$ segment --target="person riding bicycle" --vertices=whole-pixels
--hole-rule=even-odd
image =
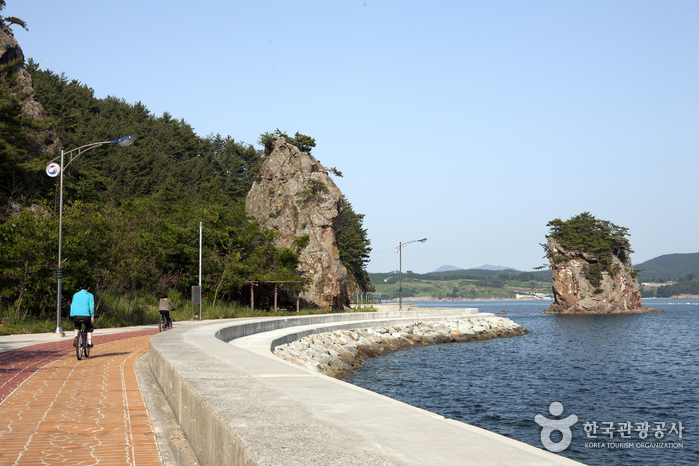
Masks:
[[[74,329],[75,338],[74,336],[73,347],[77,346],[77,341],[82,322],[85,323],[88,337],[87,344],[89,348],[93,348],[92,339],[92,333],[94,329],[93,325],[94,321],[94,296],[88,291],[90,287],[87,281],[83,281],[80,286],[81,290],[74,294],[71,305],[70,317],[72,317],[75,326]]]
[[[172,302],[168,299],[167,295],[163,295],[159,302],[159,312],[167,321],[167,328],[172,329],[172,321],[170,315],[170,309],[175,310],[175,308],[172,304]]]

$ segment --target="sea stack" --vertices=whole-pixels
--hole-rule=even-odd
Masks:
[[[629,254],[633,252],[626,237],[627,229],[596,218],[586,212],[564,222],[558,219],[550,222],[551,234],[547,236],[547,243],[544,247],[552,272],[552,290],[555,302],[543,313],[560,314],[600,314],[625,313],[663,312],[656,309],[643,307],[639,285]]]

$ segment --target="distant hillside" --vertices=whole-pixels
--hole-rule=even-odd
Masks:
[[[457,299],[515,299],[518,294],[538,293],[544,295],[551,293],[551,272],[547,270],[535,272],[520,272],[512,269],[502,271],[482,269],[471,269],[467,270],[453,270],[423,274],[416,274],[412,272],[402,272],[402,298]],[[399,276],[394,272],[389,273],[369,273],[371,281],[375,286],[377,292],[382,293],[386,299],[397,299],[399,295]]]
[[[484,265],[477,267],[473,268],[475,269],[490,270],[500,271],[505,270],[516,270],[510,267],[497,266],[488,264],[484,264]]]
[[[484,265],[470,269],[469,270],[490,270],[494,271],[511,270],[516,270],[510,267],[497,266],[488,264],[484,264]],[[444,265],[431,272],[436,273],[450,271],[463,270],[467,270],[463,268],[450,265]]]
[[[497,270],[481,268],[475,268],[473,269],[462,269],[439,272],[435,272],[419,275],[415,275],[422,278],[432,280],[449,280],[486,278],[496,276],[509,277],[522,277],[523,280],[529,280],[533,279],[551,282],[551,271],[547,269],[541,271],[523,272],[513,269],[507,269]]]
[[[552,277],[550,269],[528,272],[524,272],[486,264],[478,268],[462,269],[449,265],[445,265],[430,273],[420,274],[403,271],[403,298],[431,297],[435,299],[514,299],[516,294],[529,292],[550,293]],[[699,252],[686,254],[668,254],[634,265],[634,269],[644,269],[638,276],[640,282],[679,282],[675,285],[656,287],[642,287],[642,298],[666,298],[676,296],[699,296]],[[376,291],[382,293],[389,299],[397,299],[399,275],[397,271],[385,273],[369,273],[371,281],[376,287]]]
[[[679,254],[669,254],[660,256],[642,263],[634,264],[634,269],[642,269],[638,276],[639,282],[667,281],[668,280],[674,281],[684,277],[690,274],[699,275],[699,252],[695,253]]]
[[[459,270],[464,270],[461,268],[450,265],[444,265],[440,267],[433,271],[433,273],[448,271]]]

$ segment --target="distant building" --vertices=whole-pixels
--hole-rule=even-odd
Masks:
[[[520,293],[516,294],[516,299],[521,300],[549,300],[553,299],[553,298],[549,296],[542,293],[531,293],[519,294]]]
[[[662,286],[674,285],[676,282],[656,283],[652,282],[645,282],[641,284],[643,287],[654,288],[658,288]]]

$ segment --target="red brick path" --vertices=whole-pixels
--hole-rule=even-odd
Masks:
[[[148,340],[158,329],[143,331],[93,336],[95,345],[89,358],[77,361],[71,338],[0,353],[0,465],[70,464],[131,465],[158,465],[162,464],[145,406],[139,389],[134,370],[135,359],[148,350]]]

